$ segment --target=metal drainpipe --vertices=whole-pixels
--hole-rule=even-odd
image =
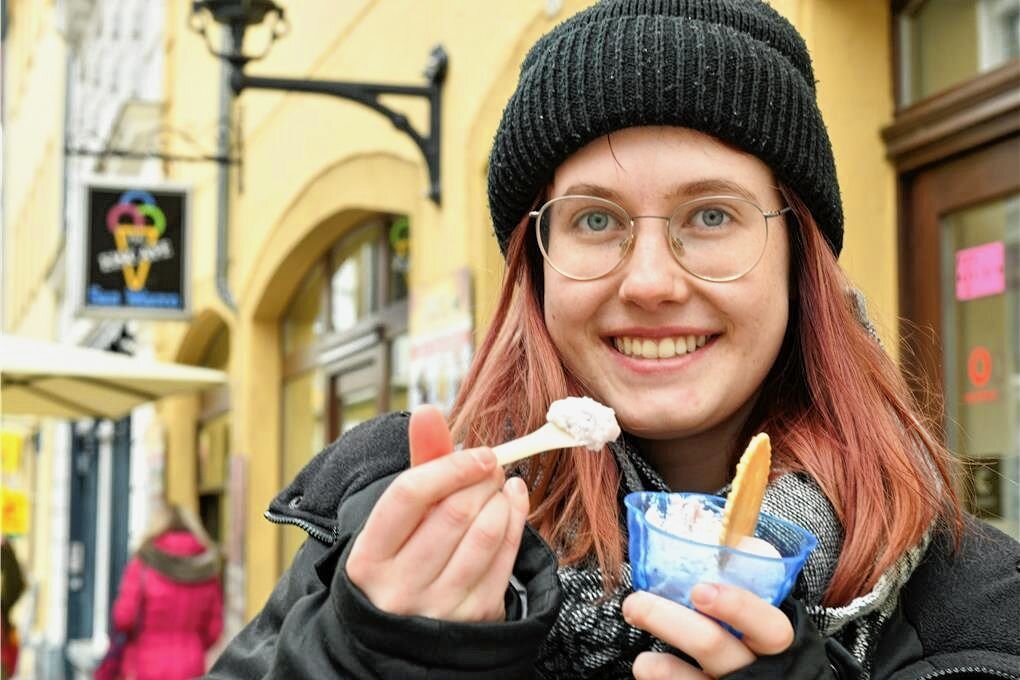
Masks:
[[[229,285],[229,255],[230,179],[232,151],[231,144],[232,109],[234,94],[231,84],[231,77],[234,67],[228,60],[221,60],[220,105],[220,117],[218,129],[218,139],[217,154],[221,159],[219,165],[217,183],[217,243],[216,288],[223,302],[231,311],[236,312],[237,307]],[[224,51],[229,54],[235,49],[235,39],[230,30],[223,30]],[[241,45],[236,45],[239,50]]]

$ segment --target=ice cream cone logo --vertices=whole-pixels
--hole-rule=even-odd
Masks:
[[[108,211],[106,220],[108,228],[113,235],[118,252],[124,256],[120,261],[125,283],[130,290],[136,291],[144,289],[151,267],[151,258],[145,255],[146,249],[154,249],[160,237],[166,229],[166,216],[156,204],[154,197],[149,192],[133,190],[123,193],[118,202]],[[134,256],[136,246],[141,246],[138,256]]]

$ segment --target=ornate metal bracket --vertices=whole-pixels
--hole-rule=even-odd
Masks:
[[[212,154],[191,156],[186,155],[113,148],[99,149],[91,149],[82,147],[66,146],[64,150],[67,156],[82,156],[103,158],[108,157],[124,158],[134,160],[146,160],[153,159],[171,162],[210,162],[221,164],[238,165],[240,161],[236,158]]]
[[[103,159],[110,158],[119,158],[133,160],[156,160],[179,163],[213,163],[223,166],[243,166],[243,152],[240,135],[231,138],[230,129],[226,130],[229,142],[216,153],[207,152],[189,131],[164,125],[160,125],[146,132],[141,142],[137,142],[126,148],[110,144],[113,139],[105,139],[94,133],[88,135],[83,139],[65,138],[64,150],[65,156],[90,157]],[[158,150],[161,140],[176,138],[192,149],[194,153],[169,153]]]
[[[258,89],[322,94],[357,102],[387,117],[396,128],[411,137],[423,155],[429,172],[429,198],[439,205],[441,198],[440,152],[441,146],[441,97],[449,56],[440,44],[432,49],[424,71],[427,82],[423,85],[403,85],[332,81],[247,75],[244,70],[249,62],[264,57],[274,42],[289,32],[283,9],[270,0],[195,0],[192,5],[191,25],[204,39],[211,54],[227,63],[231,69],[230,84],[235,96],[246,89]],[[379,96],[392,95],[422,98],[429,102],[430,116],[428,133],[424,135],[412,127],[406,115],[380,103]],[[261,52],[251,57],[243,53],[244,35],[248,26],[261,23],[268,14],[273,18],[269,41]],[[221,51],[214,49],[206,30],[209,15],[229,33],[225,43],[232,49]]]

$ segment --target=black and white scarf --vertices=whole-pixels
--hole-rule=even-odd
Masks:
[[[894,611],[899,591],[913,573],[927,546],[928,538],[904,554],[896,564],[882,575],[872,591],[855,599],[845,607],[831,608],[823,606],[821,600],[835,568],[843,540],[843,531],[831,504],[813,480],[802,474],[785,474],[768,485],[762,510],[803,526],[818,538],[818,546],[810,555],[792,593],[804,603],[817,628],[823,635],[834,637],[862,663],[867,679],[872,647],[883,624]],[[619,588],[607,598],[603,595],[602,576],[597,564],[591,562],[580,566],[560,567],[559,576],[564,593],[561,612],[542,648],[536,667],[536,677],[561,680],[580,678],[630,678],[633,661],[641,651],[671,651],[665,643],[625,622],[621,610],[622,600],[632,591],[630,565],[624,565]],[[630,491],[670,489],[625,436],[611,446],[620,470],[619,501]],[[729,492],[728,487],[720,491],[721,496]]]

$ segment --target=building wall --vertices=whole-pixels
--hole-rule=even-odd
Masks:
[[[796,20],[801,21],[815,66],[819,103],[832,140],[845,209],[845,243],[840,262],[850,278],[864,292],[873,319],[885,346],[894,356],[898,356],[898,301],[896,176],[893,166],[888,162],[880,130],[893,121],[894,97],[889,3],[878,0],[867,0],[850,3],[833,0],[811,2],[803,0]]]
[[[3,326],[5,331],[38,337],[52,337],[56,316],[44,286],[57,261],[63,242],[61,187],[64,78],[67,51],[56,27],[54,3],[17,0],[9,3],[3,67],[4,109],[4,173],[3,202],[4,247]]]

